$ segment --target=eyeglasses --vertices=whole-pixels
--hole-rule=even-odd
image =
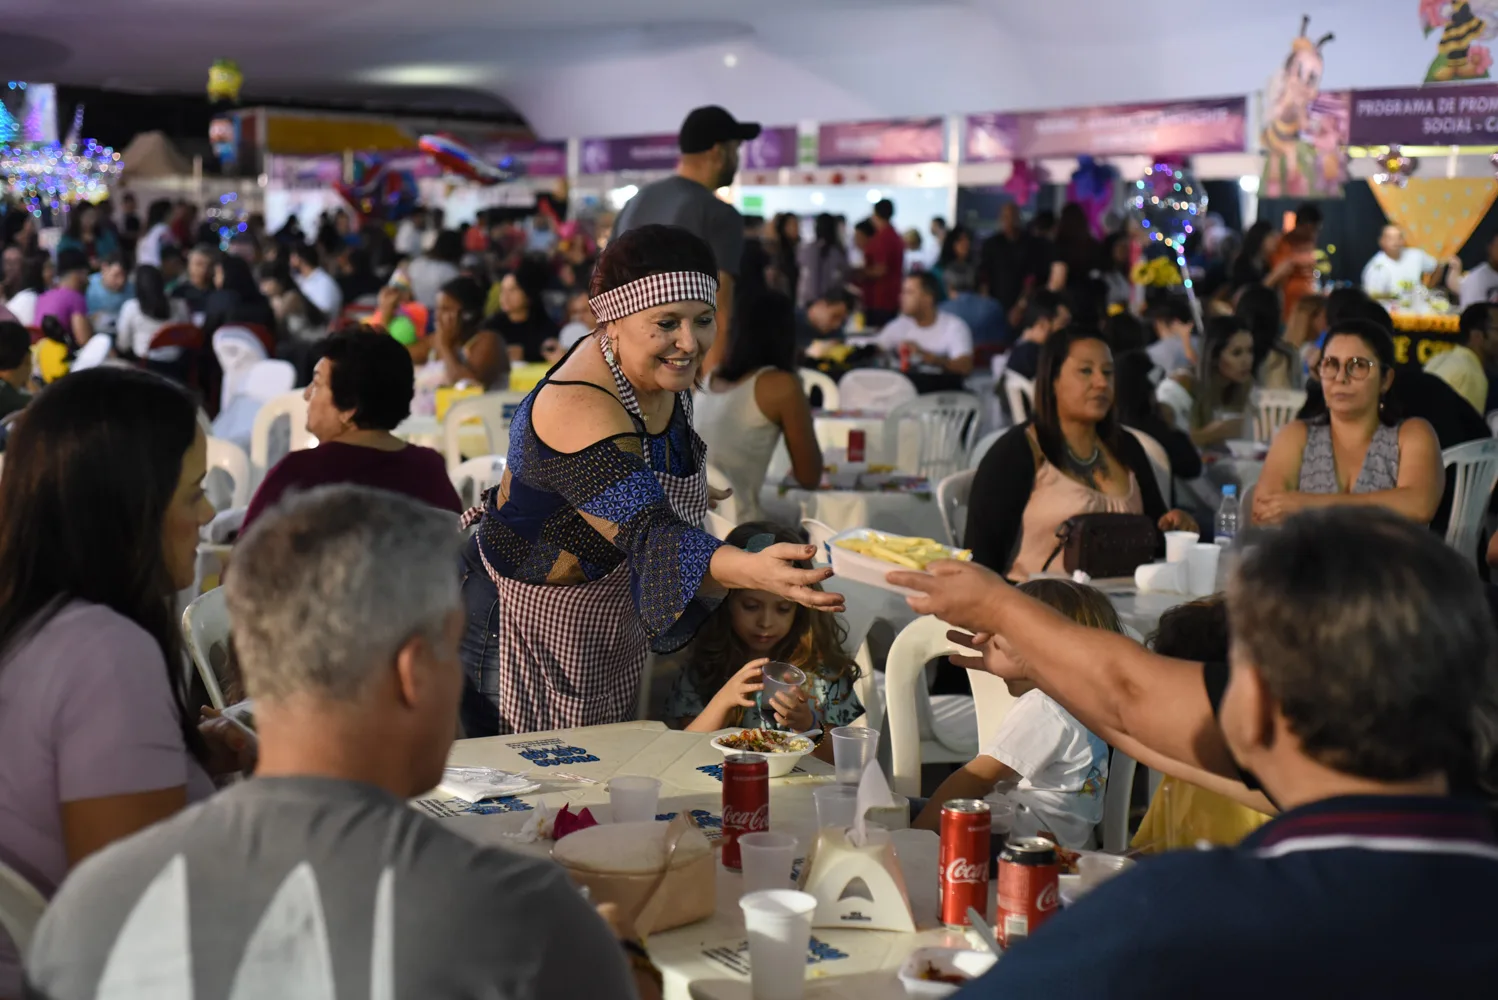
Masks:
[[[1360,357],[1348,358],[1345,364],[1345,370],[1349,381],[1362,381],[1368,378],[1377,365],[1376,361]],[[1334,357],[1324,357],[1317,368],[1323,381],[1337,381],[1344,368],[1343,362]]]

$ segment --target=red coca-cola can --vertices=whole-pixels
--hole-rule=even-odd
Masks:
[[[940,913],[942,922],[950,928],[969,927],[968,909],[973,907],[987,920],[988,914],[989,865],[991,831],[991,813],[987,802],[977,799],[954,799],[944,803],[941,815],[940,846]]]
[[[768,760],[761,754],[733,754],[725,758],[722,773],[722,817],[723,841],[722,860],[725,867],[734,871],[740,871],[742,866],[738,838],[746,833],[768,831],[769,803]]]
[[[907,373],[911,370],[913,355],[913,346],[909,341],[900,343],[898,351],[900,370]]]
[[[996,933],[999,943],[1006,949],[1015,941],[1028,936],[1058,910],[1060,866],[1054,843],[1045,838],[1011,838],[999,856]]]
[[[866,432],[862,429],[851,429],[848,434],[847,449],[847,461],[851,463],[862,463],[866,461]]]

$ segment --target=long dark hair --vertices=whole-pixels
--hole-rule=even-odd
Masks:
[[[727,356],[715,373],[725,381],[736,382],[765,367],[791,372],[796,372],[795,308],[789,297],[778,292],[766,291],[750,300],[734,324],[743,334],[730,340]]]
[[[1259,258],[1268,237],[1276,230],[1269,221],[1260,220],[1253,223],[1244,235],[1243,243],[1239,253],[1239,259],[1250,261],[1257,267],[1264,267]]]
[[[838,218],[829,213],[821,213],[816,217],[814,227],[815,241],[819,249],[819,254],[823,259],[836,247],[840,247]]]
[[[148,317],[164,321],[171,319],[171,304],[166,292],[164,277],[158,267],[147,264],[137,266],[135,277],[136,298],[142,313]]]
[[[942,245],[937,263],[938,267],[946,268],[954,262],[971,263],[974,248],[971,231],[963,225],[957,225],[948,230]],[[968,257],[959,259],[957,255],[957,247],[963,238],[968,240]]]
[[[1206,324],[1196,380],[1193,409],[1190,422],[1193,427],[1201,427],[1213,421],[1218,409],[1237,411],[1247,409],[1253,387],[1252,381],[1241,385],[1226,385],[1219,371],[1220,358],[1229,343],[1238,333],[1253,332],[1240,316],[1211,317]]]
[[[197,434],[197,407],[185,392],[159,376],[126,368],[102,367],[73,373],[37,395],[11,431],[0,488],[0,521],[15,528],[0,535],[0,657],[8,657],[71,599],[102,605],[140,625],[160,646],[185,744],[202,759],[202,743],[187,705],[181,640],[175,607],[176,591],[163,555],[163,520],[179,484],[184,458]]]
[[[1281,338],[1282,310],[1278,292],[1262,285],[1250,285],[1243,290],[1234,313],[1243,323],[1253,337],[1254,366],[1256,370]]]
[[[1143,349],[1119,350],[1115,357],[1115,412],[1122,424],[1140,429],[1158,415],[1158,406],[1155,394],[1156,384],[1152,376],[1155,370],[1154,360]]]
[[[45,254],[30,254],[23,259],[21,270],[21,289],[34,291],[39,294],[47,290],[46,269],[49,259]]]
[[[242,258],[232,255],[222,255],[217,262],[223,274],[222,290],[235,292],[242,304],[264,303],[265,299],[249,263]]]
[[[1062,330],[1053,332],[1042,347],[1040,352],[1035,383],[1035,409],[1032,420],[1036,440],[1046,459],[1058,469],[1066,468],[1065,454],[1066,444],[1060,424],[1055,384],[1073,345],[1090,340],[1109,345],[1104,335],[1095,329],[1072,324]],[[1119,423],[1115,405],[1096,426],[1096,431],[1103,444],[1116,455]]]

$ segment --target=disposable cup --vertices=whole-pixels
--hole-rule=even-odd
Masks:
[[[1191,547],[1200,541],[1200,536],[1198,532],[1177,531],[1168,531],[1164,533],[1166,546],[1166,562],[1171,563],[1178,563],[1186,561]]]
[[[740,836],[738,841],[742,862],[742,894],[790,887],[790,878],[798,843],[796,837],[782,832],[756,832]]]
[[[1188,585],[1192,595],[1196,597],[1205,597],[1216,593],[1217,571],[1221,548],[1214,544],[1205,544],[1197,543],[1190,548],[1187,559]]]
[[[847,829],[854,824],[857,799],[857,787],[850,785],[835,784],[822,786],[814,789],[813,794],[819,828]]]
[[[801,1000],[804,994],[812,916],[818,903],[815,896],[786,888],[751,893],[741,898],[740,905],[744,916],[749,948],[751,993],[754,1000]]]
[[[909,828],[910,820],[910,805],[908,797],[892,792],[891,797],[896,805],[889,807],[876,807],[868,810],[866,817],[869,821],[890,830],[903,830]]]
[[[655,817],[661,782],[655,778],[640,776],[616,776],[608,780],[608,789],[610,797],[610,811],[613,822],[653,821]]]
[[[865,727],[841,727],[831,730],[836,780],[839,784],[857,785],[860,781],[867,764],[875,759],[880,735],[879,730]]]
[[[1084,854],[1078,858],[1077,864],[1078,874],[1083,885],[1092,888],[1120,874],[1134,865],[1133,861],[1125,857],[1102,854]]]
[[[776,724],[772,702],[776,694],[800,688],[807,682],[805,673],[793,665],[781,662],[770,662],[764,666],[762,672],[763,688],[760,694],[760,712],[764,726],[774,728]]]

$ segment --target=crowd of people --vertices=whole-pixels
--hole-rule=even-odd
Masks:
[[[1017,834],[1046,833],[1068,848],[1096,847],[1111,746],[1168,775],[1217,849],[1148,859],[1013,948],[966,996],[1187,996],[1267,953],[1287,971],[1288,995],[1408,996],[1439,982],[1445,994],[1478,997],[1497,975],[1484,889],[1498,884],[1495,827],[1498,640],[1485,584],[1433,531],[1450,503],[1439,450],[1487,434],[1467,356],[1429,371],[1396,362],[1389,312],[1359,288],[1319,293],[1309,270],[1319,212],[1307,205],[1289,234],[1255,226],[1198,308],[1176,294],[1142,295],[1131,279],[1132,232],[1095,240],[1078,205],[1029,222],[1007,205],[989,239],[953,226],[931,268],[912,268],[888,200],[844,240],[838,220],[778,218],[759,236],[716,194],[760,129],[712,106],[685,119],[678,172],[641,190],[596,243],[580,227],[500,216],[458,232],[424,209],[393,232],[330,215],[315,239],[251,224],[223,249],[200,242],[190,208],[153,203],[143,224],[78,209],[55,256],[37,252],[34,222],[4,225],[11,320],[0,321],[0,403],[9,432],[0,484],[0,540],[0,860],[52,900],[24,962],[26,994],[58,1000],[110,995],[304,991],[309,976],[343,994],[652,997],[662,985],[630,920],[587,904],[552,864],[465,839],[405,802],[438,784],[455,732],[466,737],[584,727],[633,719],[649,654],[683,654],[660,717],[688,732],[767,724],[825,736],[862,716],[838,584],[800,532],[765,520],[756,503],[772,451],[784,439],[796,481],[815,486],[825,468],[798,368],[811,342],[864,335],[878,361],[962,384],[985,347],[1032,387],[1031,403],[977,467],[968,507],[971,560],[889,575],[915,609],[962,629],[963,666],[1002,677],[1016,701],[1001,727],[910,818],[931,829],[946,798],[990,796],[1015,808]],[[213,510],[205,495],[211,350],[163,331],[255,327],[304,373],[309,430],[321,443],[270,468],[247,510],[225,582],[236,690],[254,699],[255,739],[204,705],[187,677],[175,609]],[[1243,433],[1254,388],[1304,388],[1306,408],[1272,443],[1225,594],[1172,612],[1148,646],[1127,633],[1106,595],[1082,583],[1051,578],[1059,526],[1082,513],[1137,514],[1150,532],[1211,530],[1161,491],[1138,431],[1158,441],[1182,478]],[[465,512],[439,455],[394,436],[424,378],[492,390],[525,362],[548,368],[513,413],[504,479]],[[1489,352],[1489,305],[1463,312],[1464,349],[1483,367]],[[771,659],[796,665],[807,684],[765,700],[762,667]],[[22,957],[0,933],[0,998],[23,996]],[[712,507],[734,499],[740,523],[722,539],[704,528]],[[1378,280],[1415,267],[1387,233]],[[1370,955],[1365,944],[1393,926],[1405,945]],[[710,461],[730,476],[732,492],[708,485]]]

